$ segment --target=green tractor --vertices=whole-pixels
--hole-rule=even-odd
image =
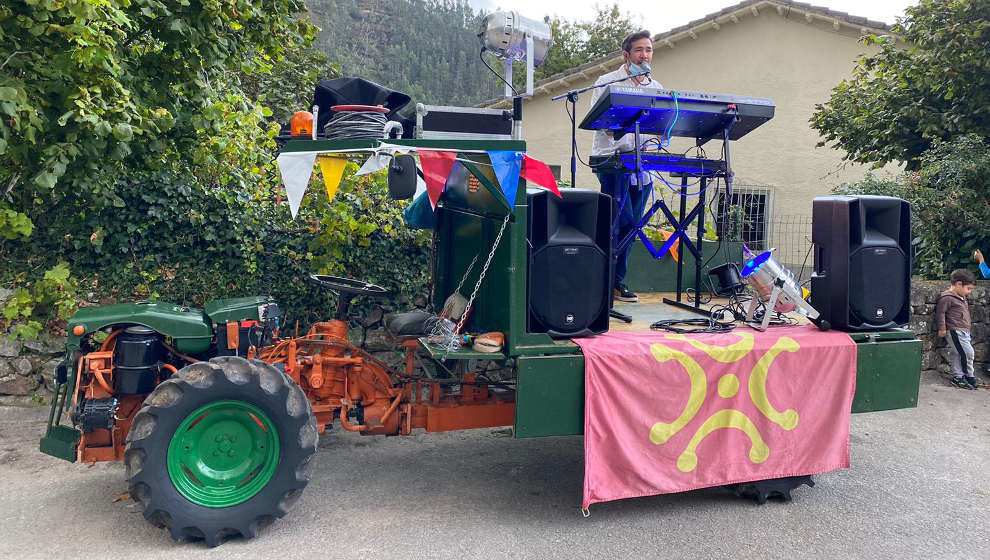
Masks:
[[[287,514],[308,482],[307,468],[321,434],[331,426],[365,435],[392,435],[507,426],[520,438],[583,434],[585,418],[585,357],[571,338],[609,329],[608,250],[595,258],[594,247],[608,247],[608,230],[583,242],[571,232],[559,255],[582,255],[599,264],[576,270],[574,278],[596,298],[557,298],[550,274],[532,274],[531,267],[554,267],[537,245],[551,246],[546,229],[532,227],[551,214],[559,225],[570,219],[609,224],[611,207],[597,192],[566,189],[555,211],[553,199],[520,188],[512,204],[506,202],[484,150],[525,150],[525,142],[504,140],[390,140],[392,144],[459,150],[466,174],[449,180],[436,211],[433,301],[437,309],[462,286],[471,287],[470,316],[461,322],[465,333],[499,333],[498,345],[483,350],[439,344],[422,330],[391,329],[397,350],[405,352],[405,366],[393,367],[347,340],[351,299],[384,295],[385,288],[359,280],[315,275],[310,280],[337,295],[335,316],[290,337],[281,332],[279,305],[265,297],[218,300],[198,309],[157,302],[85,308],[71,318],[64,362],[56,370],[57,387],[41,451],[75,462],[124,461],[131,495],[142,507],[146,520],[169,530],[174,539],[202,539],[211,547],[232,536],[254,537],[260,527]],[[851,334],[858,347],[857,379],[853,413],[917,406],[921,343],[907,330]],[[282,151],[375,151],[378,140],[292,141]],[[416,366],[416,356],[442,366],[442,375],[433,375]],[[542,313],[548,303],[566,313]],[[786,482],[783,493],[802,481]],[[506,375],[492,376],[491,364]]]

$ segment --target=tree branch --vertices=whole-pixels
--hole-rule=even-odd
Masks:
[[[12,175],[4,189],[3,195],[0,198],[0,199],[5,198],[9,194],[20,178],[20,173],[16,173]]]
[[[2,70],[9,62],[13,57],[19,54],[27,54],[28,51],[16,51],[12,53],[11,53],[1,65],[0,63],[0,70]]]

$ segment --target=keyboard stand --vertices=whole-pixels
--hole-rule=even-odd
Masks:
[[[662,198],[658,198],[650,208],[644,213],[639,222],[616,246],[615,255],[634,242],[637,237],[657,261],[669,254],[670,247],[679,240],[695,258],[695,285],[696,294],[700,292],[703,262],[703,237],[705,229],[705,208],[707,188],[711,178],[704,176],[699,177],[700,189],[697,202],[688,214],[686,193],[690,176],[681,173],[679,218],[675,217]],[[658,250],[642,230],[658,210],[663,212],[668,221],[674,228],[674,232]],[[698,297],[692,305],[683,302],[683,259],[677,259],[676,300],[664,298],[664,303],[702,314],[708,314],[708,309],[701,307]],[[693,221],[697,221],[697,240],[693,242],[688,233],[688,229]]]
[[[722,141],[723,157],[719,160],[677,157],[672,154],[651,158],[647,165],[651,171],[662,171],[681,178],[679,214],[676,218],[660,197],[625,237],[616,243],[613,229],[613,258],[639,238],[657,261],[661,259],[675,242],[679,242],[695,257],[695,278],[696,294],[702,293],[703,239],[705,230],[707,187],[719,178],[725,179],[726,197],[719,203],[718,220],[724,219],[733,194],[733,175],[730,157],[730,141],[741,137],[773,117],[774,105],[770,99],[737,97],[728,95],[685,92],[679,97],[676,91],[641,89],[613,85],[594,105],[581,123],[580,128],[589,130],[612,129],[615,138],[632,131],[635,135],[635,160],[632,166],[618,153],[618,164],[614,170],[604,171],[625,173],[629,170],[640,178],[643,168],[640,133],[693,138],[699,147],[719,137]],[[662,211],[675,230],[658,251],[641,230],[657,211]],[[693,306],[683,301],[683,262],[677,264],[676,300],[664,298],[663,302],[701,314],[707,314],[697,297]],[[698,178],[697,203],[687,212],[688,178]],[[696,241],[689,238],[688,229],[693,221],[697,221]],[[628,195],[616,194],[618,208],[622,208]],[[572,122],[572,181],[574,172],[574,127]],[[553,99],[566,97],[573,102],[577,98],[570,93]],[[710,161],[720,165],[709,170],[706,164]]]

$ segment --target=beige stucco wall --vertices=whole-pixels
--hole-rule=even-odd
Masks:
[[[770,9],[762,9],[757,17],[747,11],[736,23],[724,22],[717,31],[710,26],[696,33],[697,39],[685,38],[674,43],[674,48],[657,44],[653,62],[655,76],[666,88],[768,97],[776,102],[775,118],[732,144],[732,162],[738,185],[768,185],[774,190],[772,215],[811,215],[813,197],[829,193],[834,186],[863,177],[868,167],[841,162],[841,151],[815,147],[820,137],[808,124],[816,104],[827,100],[833,87],[851,74],[856,57],[864,50],[858,42],[859,29],[817,20],[810,24],[801,16],[784,17]],[[564,85],[524,103],[524,134],[530,154],[551,164],[561,164],[561,178],[570,178],[569,121],[562,101],[551,102],[548,98],[568,90],[593,84],[597,74]],[[578,164],[577,187],[598,188],[598,183],[587,167]],[[591,131],[577,130],[580,154],[586,162],[591,150]],[[582,95],[578,103],[578,123],[590,108],[590,92]],[[705,146],[710,156],[717,156],[721,145],[713,140]],[[682,151],[690,145],[686,140],[674,141],[674,151]],[[609,70],[619,67],[618,59]]]

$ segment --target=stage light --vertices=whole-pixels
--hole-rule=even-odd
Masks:
[[[752,327],[762,331],[767,329],[772,311],[786,313],[799,309],[807,315],[811,321],[824,331],[829,329],[829,323],[821,318],[819,312],[804,299],[804,290],[791,272],[774,258],[771,249],[749,259],[742,268],[741,277],[756,291],[756,296],[752,299],[747,313],[746,322]],[[753,323],[757,304],[762,301],[767,305],[761,323]]]
[[[504,94],[507,98],[513,96],[512,84],[512,61],[525,62],[526,66],[527,83],[526,96],[533,97],[533,70],[543,63],[549,50],[553,44],[552,34],[548,16],[541,22],[520,16],[518,12],[503,12],[497,11],[486,15],[482,19],[478,36],[483,49],[491,52],[506,61],[505,72],[506,89]]]
[[[741,278],[738,266],[733,262],[728,262],[708,270],[709,278],[714,277],[718,287],[715,294],[722,296],[729,296],[738,292],[744,285]]]

